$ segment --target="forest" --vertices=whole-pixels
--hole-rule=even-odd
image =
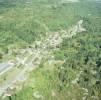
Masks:
[[[27,48],[34,49],[41,52],[36,61],[42,57],[39,63],[38,67],[33,70],[28,74],[28,78],[24,82],[20,83],[16,83],[17,85],[21,85],[21,89],[15,89],[11,91],[7,89],[12,94],[5,96],[0,96],[0,100],[101,100],[101,0],[78,0],[74,2],[71,0],[0,0],[0,62],[6,61],[4,55],[8,55],[10,51],[14,49],[19,51],[15,54],[13,51],[12,55],[6,56],[6,60],[10,58],[9,56],[13,56],[12,58],[16,59],[17,55],[20,53],[21,49],[25,49]],[[83,32],[77,32],[77,34],[69,38],[65,36],[65,37],[61,38],[62,35],[64,31],[68,34],[68,30],[75,25],[79,20],[83,20],[83,27],[87,30]],[[58,46],[52,47],[50,45],[47,41],[46,43],[42,42],[49,39],[47,38],[51,34],[58,34],[62,40]],[[32,47],[32,45],[36,43],[36,41],[41,41],[41,46]],[[20,64],[21,67],[17,66],[22,70],[25,66]],[[24,57],[27,53],[25,52],[22,56]],[[30,59],[36,55],[31,55]],[[46,49],[43,45],[45,43]],[[37,66],[34,63],[33,66]],[[0,76],[0,79],[2,79],[2,76]],[[51,41],[51,38],[48,40]],[[29,67],[32,65],[28,65]]]

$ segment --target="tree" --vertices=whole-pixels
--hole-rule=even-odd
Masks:
[[[3,54],[1,52],[0,54],[0,59],[4,58],[3,57]]]

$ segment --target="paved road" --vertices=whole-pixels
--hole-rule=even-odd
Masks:
[[[13,67],[14,64],[9,62],[2,62],[4,63],[0,63],[0,75],[1,75],[6,72]]]

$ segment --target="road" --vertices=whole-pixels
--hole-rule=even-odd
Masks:
[[[4,74],[5,73],[9,70],[14,66],[14,64],[9,62],[2,62],[4,63],[0,63],[0,75]]]

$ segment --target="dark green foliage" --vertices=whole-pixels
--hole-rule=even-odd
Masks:
[[[101,98],[100,99],[101,86],[100,88],[101,82],[101,48],[99,48],[101,41],[101,39],[97,39],[101,37],[100,36],[99,34],[93,34],[87,33],[83,34],[81,33],[71,39],[65,39],[62,44],[59,50],[65,54],[65,63],[63,64],[63,68],[59,67],[58,70],[58,77],[62,85],[60,85],[60,89],[61,88],[65,89],[66,88],[66,84],[71,84],[72,80],[76,78],[76,76],[73,77],[73,73],[75,76],[75,72],[78,72],[78,75],[81,70],[82,72],[82,73],[77,81],[79,85],[83,88],[87,88],[89,92],[89,96],[95,96],[99,97],[100,100]],[[56,53],[56,57],[57,59],[57,55]],[[70,50],[68,49],[71,48]],[[71,51],[72,50],[74,51]],[[61,57],[60,58],[61,60]]]
[[[6,47],[12,44],[14,45],[16,44],[20,45],[17,43],[20,42],[23,44],[28,43],[26,44],[32,43],[37,39],[43,36],[45,36],[46,32],[52,31],[56,31],[62,29],[66,29],[78,21],[78,20],[83,19],[85,23],[85,27],[87,28],[87,31],[94,33],[100,33],[101,29],[100,20],[101,22],[100,15],[101,14],[99,9],[101,9],[101,8],[100,4],[93,1],[91,2],[86,2],[84,1],[76,3],[72,3],[68,4],[69,3],[63,4],[59,2],[61,1],[57,0],[51,0],[53,1],[48,0],[40,1],[33,0],[29,1],[25,0],[1,0],[0,3],[0,47]],[[89,6],[90,5],[92,6]],[[2,40],[3,39],[5,40]]]
[[[0,59],[4,58],[3,57],[3,54],[1,52],[0,54]]]

